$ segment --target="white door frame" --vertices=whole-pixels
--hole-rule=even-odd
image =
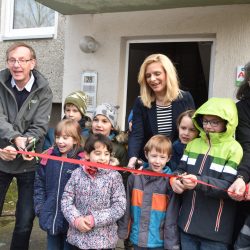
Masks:
[[[208,97],[212,97],[213,84],[214,80],[214,71],[215,57],[215,53],[216,39],[214,35],[213,36],[203,37],[205,36],[199,37],[200,36],[194,37],[172,38],[168,38],[144,39],[146,38],[138,39],[128,39],[126,42],[125,66],[125,70],[124,85],[123,93],[127,93],[128,70],[129,56],[129,50],[130,44],[135,43],[160,43],[181,42],[208,42],[206,41],[212,42],[211,51],[210,69],[209,76]],[[124,95],[124,98],[121,113],[126,114],[127,100],[127,95]],[[121,122],[122,122],[122,128],[124,131],[125,127],[124,127],[126,116],[124,115]]]

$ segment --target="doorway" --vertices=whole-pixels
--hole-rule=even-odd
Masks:
[[[166,54],[174,64],[177,70],[180,82],[180,87],[182,90],[189,91],[193,97],[196,107],[198,107],[208,99],[210,66],[212,45],[213,41],[196,41],[194,42],[166,42],[144,43],[130,43],[129,46],[128,67],[127,86],[127,101],[125,126],[126,130],[128,126],[127,121],[128,116],[136,98],[139,94],[139,85],[137,79],[140,67],[146,57],[154,53]]]

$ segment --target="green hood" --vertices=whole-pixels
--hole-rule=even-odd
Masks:
[[[210,133],[210,137],[213,141],[216,140],[220,140],[218,141],[224,140],[231,139],[234,135],[236,128],[238,124],[238,118],[237,109],[235,103],[232,99],[226,98],[211,98],[206,102],[199,108],[198,108],[193,117],[193,121],[195,125],[200,132],[200,136],[205,139],[206,135],[203,129],[201,121],[201,117],[204,115],[215,115],[227,121],[226,130],[225,132],[219,133]]]

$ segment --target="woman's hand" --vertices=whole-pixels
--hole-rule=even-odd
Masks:
[[[228,195],[234,200],[241,201],[245,199],[244,194],[246,189],[246,185],[243,179],[241,178],[237,178],[234,182],[229,188],[228,191]]]
[[[134,169],[136,164],[137,158],[138,157],[132,157],[129,159],[128,168]]]

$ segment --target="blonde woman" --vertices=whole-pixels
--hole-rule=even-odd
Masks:
[[[138,79],[140,86],[140,96],[137,98],[133,107],[133,119],[132,132],[130,133],[128,147],[129,162],[128,166],[133,168],[137,159],[140,158],[144,159],[143,148],[148,140],[155,134],[163,134],[173,141],[178,138],[178,133],[176,125],[176,119],[183,111],[195,108],[193,99],[190,93],[180,90],[178,78],[176,70],[173,64],[169,58],[162,54],[152,54],[145,59],[140,69]]]

